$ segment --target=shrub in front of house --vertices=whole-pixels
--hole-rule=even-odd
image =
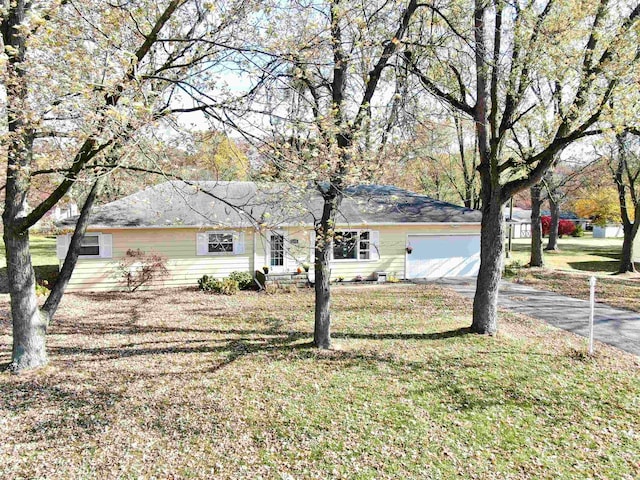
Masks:
[[[219,290],[214,293],[219,293],[225,295],[235,295],[239,291],[239,287],[238,282],[229,278],[225,278],[221,283]]]
[[[198,284],[199,290],[204,291],[212,291],[214,282],[215,279],[207,275],[203,275],[198,281]]]
[[[230,274],[228,278],[237,282],[240,290],[250,290],[255,288],[255,285],[253,277],[250,272],[246,272],[235,271]]]
[[[234,295],[240,290],[238,281],[230,278],[220,279],[215,278],[205,275],[198,280],[198,286],[201,291],[209,292],[226,295]]]
[[[154,252],[147,253],[139,249],[129,249],[116,267],[122,282],[130,292],[135,292],[139,287],[161,281],[170,275],[167,267],[167,257]]]

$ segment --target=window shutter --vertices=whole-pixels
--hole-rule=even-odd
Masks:
[[[100,248],[100,258],[112,258],[112,234],[102,234],[99,236]]]
[[[311,230],[310,232],[309,253],[309,261],[313,267],[314,263],[315,264],[315,230]]]
[[[68,250],[69,240],[69,235],[60,235],[56,237],[56,252],[58,260],[64,260],[66,256]]]
[[[207,255],[208,251],[208,236],[206,232],[199,232],[196,239],[197,241],[196,251],[197,255]]]
[[[373,260],[379,260],[381,255],[380,254],[380,250],[379,231],[370,231],[370,258]]]
[[[233,246],[235,255],[241,255],[245,253],[245,236],[244,232],[237,232],[233,234]]]

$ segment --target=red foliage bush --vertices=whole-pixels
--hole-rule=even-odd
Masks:
[[[562,218],[559,222],[559,234],[560,236],[573,234],[576,228],[575,224],[572,221],[568,220],[562,220]]]
[[[551,217],[549,216],[541,216],[542,232],[543,235],[545,236],[549,235],[550,231],[551,223]]]
[[[558,229],[558,234],[561,238],[564,235],[571,235],[575,231],[576,227],[572,221],[560,219]],[[549,235],[551,226],[551,216],[542,216],[541,219],[542,227],[542,231],[543,235]]]

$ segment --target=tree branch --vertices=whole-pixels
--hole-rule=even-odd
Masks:
[[[95,181],[84,203],[79,217],[76,223],[75,229],[62,267],[49,295],[42,308],[42,312],[46,314],[49,320],[53,317],[59,305],[72,274],[80,254],[81,243],[89,223],[91,210],[106,180],[106,176],[100,176]]]
[[[411,52],[406,50],[404,54],[412,72],[417,75],[424,88],[434,95],[448,103],[452,107],[465,113],[472,117],[475,115],[475,109],[462,100],[459,100],[449,93],[443,91],[431,80],[418,69],[417,65],[413,62]]]

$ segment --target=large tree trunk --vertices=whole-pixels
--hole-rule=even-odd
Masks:
[[[543,249],[541,216],[540,213],[542,202],[541,194],[542,188],[542,184],[536,184],[530,188],[532,205],[531,212],[531,244],[530,267],[540,267],[544,266],[544,262]]]
[[[473,306],[473,318],[471,329],[474,333],[493,334],[497,331],[497,305],[499,285],[501,279],[504,245],[504,234],[503,202],[501,198],[500,179],[496,160],[499,154],[499,144],[493,139],[489,140],[489,123],[487,117],[487,107],[489,96],[487,79],[489,66],[486,56],[485,33],[485,12],[488,4],[480,0],[474,0],[474,24],[476,83],[477,98],[474,113],[478,149],[481,186],[480,193],[482,204],[481,241],[481,260]]]
[[[624,135],[617,135],[616,137],[618,144],[618,159],[614,177],[617,189],[624,237],[618,273],[635,272],[635,267],[633,261],[633,244],[640,225],[640,200],[637,196],[636,185],[637,177],[632,173],[627,160],[628,153],[625,147]],[[634,212],[634,221],[632,222],[628,204],[627,193],[632,198],[631,206]],[[626,173],[628,184],[624,181]]]
[[[38,307],[35,289],[35,277],[29,249],[29,233],[23,222],[26,215],[26,201],[30,186],[29,172],[32,160],[34,133],[25,116],[25,104],[28,94],[26,74],[22,66],[26,56],[26,33],[20,29],[25,21],[31,3],[24,0],[17,0],[8,6],[1,24],[2,40],[9,54],[5,81],[7,126],[9,134],[6,146],[7,166],[4,210],[2,215],[6,258],[13,331],[12,361],[10,367],[14,372],[43,365],[47,362],[45,343],[47,320],[41,313]]]
[[[32,266],[29,248],[29,236],[28,231],[17,234],[5,225],[4,236],[6,257],[13,331],[12,363],[8,366],[13,372],[38,367],[47,363],[47,359],[45,343],[48,318],[39,310],[35,288],[35,274]]]
[[[633,246],[636,235],[637,237],[638,228],[640,225],[640,221],[637,220],[633,223],[624,223],[623,228],[624,236],[620,262],[618,272],[619,273],[635,272],[636,271],[633,259]]]
[[[558,245],[558,234],[560,215],[560,205],[552,199],[553,195],[549,195],[549,202],[551,214],[551,220],[549,237],[547,245],[545,249],[547,251],[555,251],[559,250]]]
[[[476,333],[493,335],[497,330],[497,308],[499,285],[502,274],[504,247],[504,231],[503,204],[499,198],[499,194],[494,193],[490,198],[483,196],[482,203],[481,244],[481,260],[473,306],[473,320],[471,330]]]
[[[331,273],[329,261],[330,255],[330,244],[322,241],[316,241],[315,275],[315,312],[314,335],[314,345],[319,348],[326,349],[331,348],[331,337],[330,328],[331,324],[330,311],[331,296],[330,285],[330,279]],[[316,234],[316,239],[320,239],[320,235]]]
[[[342,196],[332,185],[327,192],[323,194],[324,199],[323,212],[319,226],[316,226],[316,239],[314,264],[315,278],[315,311],[314,334],[314,345],[319,348],[326,349],[331,348],[331,335],[330,331],[331,321],[330,309],[331,297],[330,279],[331,275],[330,261],[333,236],[333,230],[335,223],[335,215],[341,203]]]

